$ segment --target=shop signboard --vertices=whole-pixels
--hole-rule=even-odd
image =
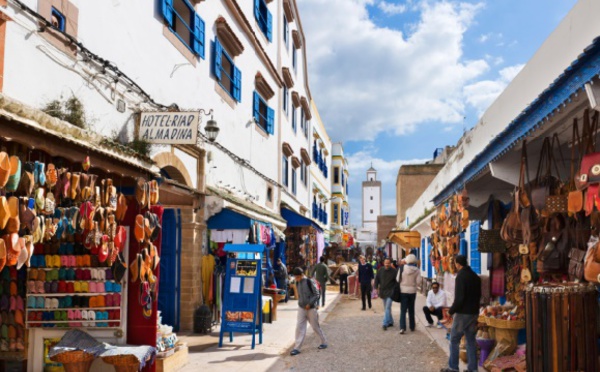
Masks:
[[[229,332],[230,341],[233,341],[233,333],[252,333],[252,348],[255,348],[255,334],[259,333],[259,343],[262,343],[262,295],[261,291],[262,265],[262,255],[265,249],[265,245],[237,244],[228,244],[223,248],[226,252],[235,254],[227,259],[222,311],[222,323],[220,331],[219,347],[222,347],[224,333]]]
[[[140,120],[138,138],[151,143],[160,144],[196,144],[197,140],[199,124],[199,112],[142,112]]]

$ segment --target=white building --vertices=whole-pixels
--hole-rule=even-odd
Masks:
[[[347,160],[345,157],[342,143],[332,143],[331,176],[331,210],[332,215],[331,219],[332,241],[339,243],[348,243],[343,241],[344,233],[348,232],[350,217],[350,208],[348,200],[348,194],[349,190],[348,183],[349,173]]]
[[[180,193],[196,198],[175,218],[183,231],[180,255],[188,250],[191,260],[183,261],[174,286],[183,293],[182,304],[177,310],[183,328],[191,328],[195,306],[201,303],[199,265],[202,254],[206,252],[206,220],[226,209],[284,230],[287,222],[280,215],[281,204],[309,218],[313,195],[311,175],[308,169],[312,141],[310,95],[306,65],[305,42],[296,0],[270,1],[266,0],[240,1],[157,0],[152,2],[137,0],[114,2],[72,0],[0,0],[0,54],[0,92],[28,107],[40,109],[53,100],[66,100],[74,96],[83,104],[89,131],[126,142],[132,141],[138,131],[139,113],[145,111],[197,111],[201,110],[201,129],[211,117],[217,122],[220,132],[214,144],[203,140],[187,145],[154,145],[150,155],[166,179],[170,178],[182,187]]]
[[[312,183],[312,190],[311,199],[313,220],[319,224],[323,229],[327,238],[330,238],[330,227],[337,222],[339,226],[340,213],[339,204],[330,203],[332,196],[331,189],[330,174],[332,143],[327,133],[316,106],[313,101],[311,105],[314,117],[312,121],[312,162],[310,167]]]
[[[381,198],[382,192],[381,185],[381,181],[377,180],[377,171],[371,166],[367,171],[367,180],[362,182],[362,228],[372,231],[377,231],[377,218],[381,213]]]

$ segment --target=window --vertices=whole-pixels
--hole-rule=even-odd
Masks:
[[[307,165],[303,163],[302,167],[304,171],[305,176],[303,182],[304,180],[304,185],[307,186],[308,182]]]
[[[273,201],[273,197],[272,192],[273,190],[271,186],[268,186],[267,189],[267,200],[268,202],[272,202]]]
[[[283,158],[282,173],[282,181],[285,187],[286,185],[286,188],[289,184],[289,163],[288,158],[284,156]]]
[[[204,22],[194,10],[193,6],[186,0],[162,0],[162,13],[164,18],[172,32],[176,34],[179,39],[194,53],[204,59],[205,33],[205,26]]]
[[[296,48],[292,48],[293,52],[292,51],[293,67],[295,72],[297,72],[297,50]]]
[[[296,116],[297,118],[296,111],[296,107],[293,107],[292,110],[292,128],[294,132],[295,134],[297,130]]]
[[[283,36],[286,47],[286,51],[289,50],[289,28],[286,16],[284,14],[283,21]]]
[[[66,32],[66,20],[64,15],[59,11],[56,8],[52,7],[51,10],[51,21],[52,25],[62,32]]]
[[[371,209],[370,212],[370,214],[373,214],[373,209]]]
[[[308,138],[309,126],[309,122],[304,118],[305,121],[304,126],[304,135],[307,139]]]
[[[337,224],[338,222],[339,224],[339,218],[338,214],[339,208],[339,204],[334,204],[332,205],[333,209],[332,211],[333,217],[333,223]]]
[[[268,41],[272,41],[272,16],[269,10],[268,11],[266,0],[254,0],[254,14],[257,21],[260,29],[264,33],[268,40]]]
[[[340,180],[339,175],[339,167],[334,167],[334,184],[339,184]]]
[[[295,196],[297,192],[297,182],[296,169],[292,169],[292,192]]]
[[[253,101],[253,117],[256,123],[262,128],[269,134],[274,134],[274,110],[268,107],[268,106],[262,97],[255,91]]]
[[[288,107],[289,103],[288,98],[288,91],[287,87],[284,86],[283,89],[283,110],[287,115],[288,111]]]
[[[478,248],[479,237],[480,221],[472,221],[470,227],[470,247],[469,262],[471,267],[476,274],[481,274],[481,253]]]
[[[370,196],[370,200],[373,200],[373,196]]]
[[[231,58],[224,49],[218,39],[215,39],[214,46],[214,64],[213,68],[215,76],[220,85],[238,102],[241,102],[241,87],[242,77],[241,72],[234,64]]]
[[[303,184],[305,180],[305,167],[304,160],[301,160],[300,171],[300,179]]]
[[[300,111],[301,112],[300,117],[300,126],[302,131],[304,131],[305,120],[304,111],[302,108]]]
[[[345,185],[345,180],[343,170],[341,173],[341,184],[343,188]]]

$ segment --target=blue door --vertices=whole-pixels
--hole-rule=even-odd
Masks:
[[[181,240],[180,236],[181,230],[179,210],[171,209],[165,209],[163,216],[162,227],[162,239],[160,269],[158,308],[161,312],[162,319],[162,323],[173,326],[175,331],[179,331],[179,324],[180,266]]]

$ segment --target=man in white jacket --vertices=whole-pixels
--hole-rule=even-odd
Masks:
[[[431,290],[428,293],[426,301],[426,306],[423,307],[423,310],[428,323],[427,327],[432,327],[434,322],[432,316],[435,315],[438,319],[437,328],[442,328],[438,320],[443,318],[442,308],[446,306],[446,293],[440,289],[439,283],[433,281]]]

